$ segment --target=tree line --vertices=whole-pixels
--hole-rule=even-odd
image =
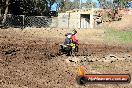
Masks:
[[[6,8],[8,7],[8,13],[18,15],[22,14],[20,15],[47,15],[48,11],[47,0],[3,0],[0,2],[1,4],[0,3],[1,10],[1,14],[4,13]],[[7,5],[6,2],[8,1],[9,1]],[[52,2],[54,1],[56,0],[52,0]]]
[[[132,0],[98,0],[98,1],[100,5],[100,7],[104,8],[108,8],[109,6],[109,8],[114,7],[127,8],[129,7],[129,2]]]
[[[48,6],[49,2],[48,4],[49,1],[51,5],[56,2],[57,4],[58,2],[59,8],[59,12],[64,12],[68,10],[87,8],[92,8],[97,7],[97,3],[96,2],[92,2],[92,0],[87,0],[84,4],[83,2],[80,6],[80,0],[73,0],[75,1],[67,0],[0,0],[0,17],[1,15],[1,14],[5,14],[5,10],[6,10],[8,6],[8,13],[18,15],[49,15],[50,8]],[[100,7],[103,8],[108,8],[114,5],[114,6],[123,7],[128,7],[128,2],[131,0],[98,0],[99,4]]]

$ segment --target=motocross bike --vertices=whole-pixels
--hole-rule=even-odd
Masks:
[[[65,55],[69,56],[75,56],[77,54],[78,50],[78,45],[76,45],[72,43],[70,45],[66,46],[62,44],[59,46],[59,55],[67,54]]]

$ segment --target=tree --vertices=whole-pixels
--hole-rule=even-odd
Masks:
[[[2,6],[1,8],[2,4],[2,0],[0,0],[0,18],[2,16],[1,14],[1,10]]]
[[[73,8],[73,2],[69,1],[71,0],[66,0],[64,4],[64,10],[62,11],[66,11],[74,9]]]
[[[105,0],[98,0],[100,7],[102,8],[104,5]]]
[[[8,11],[8,5],[10,0],[6,0],[6,7],[4,15],[2,22],[2,24],[4,24],[6,20]]]
[[[117,6],[118,7],[124,8],[128,7],[128,4],[129,0],[113,0],[113,4],[114,2]]]
[[[47,15],[49,10],[48,7],[48,2],[45,0],[35,0],[35,6],[33,1],[34,8],[33,6],[32,9],[33,7],[33,11],[34,11],[39,15]],[[50,2],[55,2],[55,0],[51,0]]]
[[[93,0],[87,0],[86,3],[82,3],[82,7],[85,8],[92,8],[96,7],[96,3],[94,2],[91,1]]]
[[[61,0],[60,5],[60,12],[64,12],[65,2],[65,0]]]
[[[12,14],[19,15],[23,15],[21,14],[26,15],[47,15],[48,11],[48,5],[47,0],[11,0],[10,3],[11,3],[10,8],[10,13]]]
[[[96,3],[94,2],[91,1],[93,0],[87,0],[86,3],[81,3],[80,5],[80,0],[74,0],[73,2],[70,0],[64,0],[66,1],[63,0],[64,2],[63,1],[64,5],[63,12],[70,10],[77,9],[86,8],[90,8],[94,7],[92,8],[96,7]]]
[[[79,3],[80,0],[74,0],[72,3],[70,0],[66,0],[65,3],[65,11],[76,9],[80,9],[79,8],[80,1]]]
[[[98,0],[99,3],[101,8],[107,8],[111,7],[112,3],[111,1],[105,0]]]

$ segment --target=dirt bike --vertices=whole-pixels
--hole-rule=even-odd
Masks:
[[[59,49],[59,55],[67,54],[65,55],[69,56],[75,56],[77,54],[78,50],[78,46],[72,43],[70,45],[66,46],[62,44],[60,44]]]

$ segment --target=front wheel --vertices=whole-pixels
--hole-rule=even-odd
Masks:
[[[79,85],[83,85],[87,83],[87,81],[86,77],[82,76],[77,76],[76,80]]]
[[[72,56],[76,56],[76,55],[78,52],[78,46],[76,46],[76,47],[72,49]]]
[[[75,52],[78,52],[79,49],[77,45],[75,48]]]

